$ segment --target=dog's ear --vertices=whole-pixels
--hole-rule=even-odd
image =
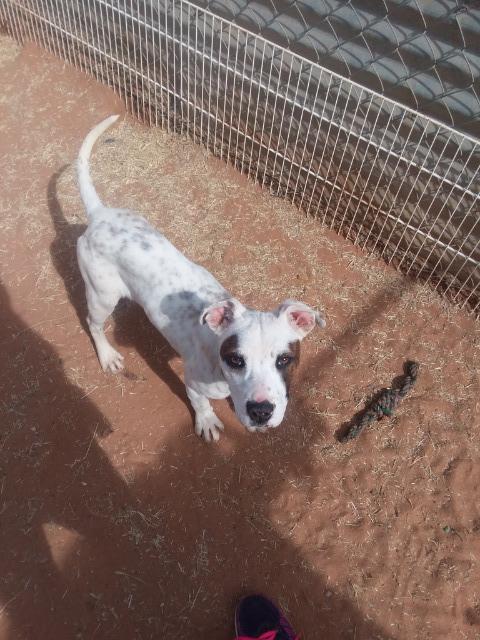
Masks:
[[[323,328],[327,325],[323,314],[313,309],[301,302],[293,300],[286,300],[274,312],[278,317],[285,316],[290,326],[298,333],[301,338],[305,337],[315,326],[315,324]]]
[[[232,324],[234,320],[238,319],[245,311],[246,309],[239,301],[234,298],[230,298],[213,304],[202,311],[200,318],[200,324],[206,324],[215,333],[220,334]]]

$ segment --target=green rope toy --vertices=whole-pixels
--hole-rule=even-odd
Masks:
[[[363,430],[367,426],[376,420],[380,420],[385,416],[391,416],[399,403],[410,391],[416,382],[419,371],[419,364],[412,361],[407,361],[404,366],[404,370],[405,374],[401,385],[397,388],[391,388],[383,390],[380,394],[360,416],[359,419],[350,424],[346,432],[338,438],[342,442],[346,442],[351,440],[358,436]]]

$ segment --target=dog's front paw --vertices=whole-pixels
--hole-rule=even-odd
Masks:
[[[106,349],[99,353],[99,357],[102,368],[105,372],[117,373],[122,370],[124,366],[123,361],[124,357],[109,345],[109,349]]]
[[[195,420],[195,431],[197,435],[204,438],[206,442],[218,441],[220,436],[220,431],[224,431],[224,425],[213,412],[202,414],[197,413]]]

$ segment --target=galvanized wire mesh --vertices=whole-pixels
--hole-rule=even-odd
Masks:
[[[480,303],[480,243],[478,175],[480,167],[480,146],[477,140],[397,103],[289,50],[185,0],[0,0],[0,17],[17,40],[32,39],[64,59],[92,73],[120,93],[134,114],[152,123],[192,137],[275,193],[289,198],[302,209],[369,250],[375,251],[406,273],[427,281],[458,303],[478,312]]]

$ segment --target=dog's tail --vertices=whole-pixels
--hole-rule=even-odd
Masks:
[[[93,211],[103,205],[93,185],[90,174],[89,167],[89,160],[92,149],[96,141],[120,116],[114,115],[107,118],[101,122],[90,131],[84,140],[79,153],[77,163],[77,172],[79,184],[80,194],[89,218]]]

